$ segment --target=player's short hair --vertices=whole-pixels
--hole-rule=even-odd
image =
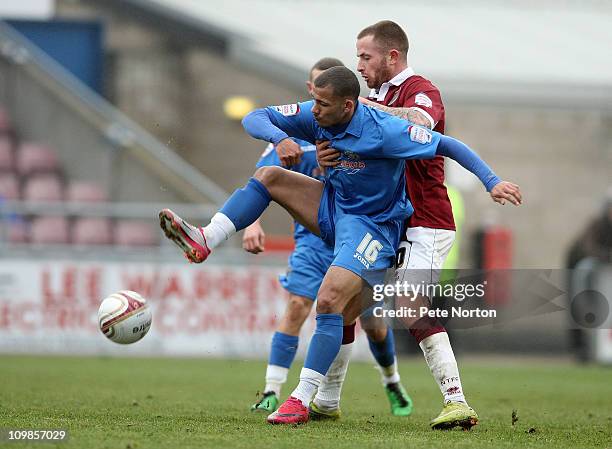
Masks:
[[[314,83],[315,87],[320,88],[331,86],[335,96],[343,98],[349,98],[357,102],[360,91],[360,87],[359,82],[355,74],[351,70],[344,66],[335,66],[324,71],[315,79]]]
[[[409,44],[408,37],[402,28],[395,22],[388,20],[384,20],[376,23],[365,28],[358,34],[357,39],[360,39],[371,35],[376,42],[383,50],[388,51],[392,49],[396,49],[403,55],[407,55]]]
[[[330,68],[340,66],[344,66],[343,62],[337,58],[329,57],[324,57],[316,62],[311,68],[309,72],[311,79],[313,70],[324,71]]]

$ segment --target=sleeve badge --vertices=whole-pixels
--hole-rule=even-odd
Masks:
[[[273,109],[280,113],[284,116],[294,116],[298,114],[300,110],[299,104],[286,104],[288,105],[284,105],[272,106]]]
[[[427,144],[431,143],[432,139],[432,135],[430,131],[426,128],[412,125],[408,127],[410,139],[414,142],[421,144]]]
[[[432,106],[432,100],[424,93],[418,93],[415,98],[415,104],[429,108],[433,107]]]

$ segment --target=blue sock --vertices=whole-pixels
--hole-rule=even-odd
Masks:
[[[283,367],[289,369],[295,357],[297,351],[299,338],[297,336],[293,336],[276,331],[273,336],[271,346],[271,350],[269,358],[269,365],[274,365]]]
[[[267,189],[261,182],[254,178],[250,178],[247,184],[241,189],[237,189],[224,204],[220,211],[230,219],[234,225],[237,231],[245,228],[254,222],[264,211],[268,206],[271,199],[270,195]]]
[[[341,314],[318,314],[316,317],[316,328],[310,343],[304,365],[305,368],[311,369],[323,375],[325,375],[339,351],[341,346],[343,333],[343,318]]]
[[[377,342],[373,341],[368,337],[369,346],[374,357],[378,363],[382,367],[389,367],[394,363],[395,359],[395,352],[393,332],[392,332],[391,328],[387,328],[387,337],[381,342]]]

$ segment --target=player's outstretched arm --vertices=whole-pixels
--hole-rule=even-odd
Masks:
[[[484,161],[472,150],[462,142],[454,138],[442,135],[439,142],[436,150],[436,154],[448,157],[456,161],[479,178],[494,201],[503,205],[507,200],[518,207],[522,202],[522,197],[519,186],[510,182],[502,181]]]

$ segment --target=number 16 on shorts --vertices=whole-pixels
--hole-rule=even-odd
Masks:
[[[356,258],[369,270],[371,264],[375,263],[379,253],[383,246],[378,240],[372,240],[372,235],[367,232],[356,249],[354,256]]]

